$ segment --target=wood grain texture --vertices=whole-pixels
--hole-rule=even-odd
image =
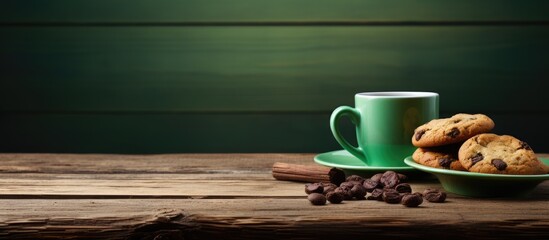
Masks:
[[[162,154],[140,155],[116,154],[55,154],[39,153],[35,154],[1,153],[0,158],[0,173],[4,174],[27,173],[64,174],[125,174],[129,173],[138,174],[211,174],[240,172],[241,173],[257,173],[261,174],[270,173],[272,166],[275,162],[281,162],[295,164],[305,164],[316,165],[313,160],[316,154],[310,153],[243,153],[237,154],[233,153],[203,154]],[[542,157],[549,157],[548,153],[544,153],[536,155]]]
[[[453,200],[443,204],[427,203],[416,209],[409,209],[402,206],[373,201],[354,201],[344,204],[319,207],[310,205],[306,199],[279,199],[275,200],[233,199],[165,199],[145,200],[141,199],[123,200],[42,200],[27,201],[2,199],[0,210],[5,213],[0,218],[0,234],[10,239],[42,239],[68,237],[75,239],[97,238],[108,239],[146,238],[151,239],[167,232],[184,235],[184,239],[270,239],[328,239],[334,237],[362,237],[366,236],[378,239],[393,239],[398,236],[413,239],[429,237],[461,238],[506,239],[518,238],[527,239],[543,238],[548,236],[549,221],[546,216],[528,215],[513,207],[517,203],[496,201],[476,201],[468,199]],[[537,206],[539,212],[546,213],[547,204]],[[494,237],[494,229],[505,234]]]
[[[450,194],[446,203],[440,204],[427,202],[415,209],[373,201],[347,201],[340,205],[313,206],[306,201],[302,183],[276,181],[271,177],[270,168],[275,161],[311,165],[314,154],[179,154],[143,155],[51,154],[0,154],[0,238],[13,239],[152,239],[161,237],[175,239],[327,239],[337,237],[369,237],[377,239],[391,239],[405,237],[410,239],[441,238],[453,239],[462,238],[511,239],[543,239],[548,237],[549,182],[542,183],[526,198],[473,199]],[[412,187],[416,191],[441,186],[435,182],[413,182]],[[14,190],[28,195],[13,195]],[[493,235],[496,230],[502,234]]]
[[[469,0],[440,2],[435,0],[413,1],[399,0],[395,1],[355,0],[341,0],[336,2],[328,0],[233,0],[229,1],[217,0],[187,0],[181,1],[159,0],[153,2],[144,0],[131,1],[131,5],[125,0],[109,0],[84,1],[56,0],[45,2],[37,0],[23,1],[10,0],[0,2],[0,22],[8,23],[17,22],[137,22],[207,22],[216,21],[220,22],[235,21],[313,21],[323,20],[330,21],[370,21],[374,20],[393,21],[444,21],[477,20],[508,20],[512,21],[549,20],[546,11],[549,7],[548,2],[539,0],[529,1],[520,1],[512,0],[498,1],[494,0],[480,1]]]
[[[229,174],[238,172],[257,173],[264,174],[269,173],[273,164],[278,161],[296,164],[313,164],[313,158],[315,154],[308,153],[294,154],[273,153],[267,154],[176,154],[138,155],[104,154],[10,154],[2,153],[0,157],[0,173],[22,173],[69,174],[174,174],[215,174],[225,173]]]

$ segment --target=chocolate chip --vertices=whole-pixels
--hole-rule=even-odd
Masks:
[[[341,203],[344,199],[344,195],[339,192],[332,191],[332,192],[327,193],[326,196],[327,199],[330,203],[337,204]]]
[[[329,172],[328,173],[329,178],[331,183],[338,185],[345,181],[345,174],[343,171],[343,170],[336,168],[331,168]]]
[[[367,192],[371,192],[375,189],[379,187],[380,187],[380,185],[379,181],[375,181],[371,179],[366,179],[363,184],[363,185]]]
[[[367,179],[354,175],[347,178],[348,182],[342,182],[339,187],[332,183],[311,183],[305,185],[305,190],[308,194],[308,200],[314,205],[325,205],[327,201],[334,204],[338,204],[345,200],[353,200],[351,199],[361,200],[365,199],[372,200],[384,201],[391,204],[400,203],[407,207],[417,207],[425,200],[432,202],[444,202],[446,198],[446,193],[439,190],[426,189],[423,193],[413,193],[410,184],[401,182],[408,178],[404,175],[391,171],[385,171],[387,172],[377,174]],[[495,166],[499,164],[500,159],[491,160]],[[367,192],[372,192],[368,196]]]
[[[344,182],[340,184],[340,187],[342,187],[350,189],[355,185],[359,183],[357,182]]]
[[[311,193],[310,195],[309,193],[308,200],[312,203],[310,204],[317,205],[322,205],[326,204],[326,198],[323,194],[317,193]]]
[[[355,184],[351,190],[351,193],[354,198],[358,200],[362,200],[366,198],[365,197],[366,193],[367,193],[366,188],[363,187],[363,185],[359,184],[356,185]]]
[[[348,182],[360,182],[361,185],[364,181],[364,178],[360,176],[356,175],[352,175],[346,178],[347,183]]]
[[[415,140],[418,141],[420,140],[422,136],[426,133],[427,130],[426,129],[422,129],[422,130],[417,131],[415,135]]]
[[[353,196],[351,192],[351,189],[346,187],[339,187],[334,190],[334,192],[342,193],[344,200],[350,200],[354,197]]]
[[[327,195],[326,194],[335,190],[336,187],[337,189],[337,185],[336,185],[332,183],[323,183],[323,185],[324,189],[323,194]]]
[[[380,182],[383,186],[384,187],[389,188],[393,188],[398,184],[400,183],[399,178],[397,173],[393,171],[386,171],[382,176],[380,180]]]
[[[520,145],[521,145],[518,149],[532,150],[530,146],[525,142],[522,142],[521,140]]]
[[[415,194],[407,194],[402,197],[401,202],[404,206],[409,207],[416,207],[423,203],[423,199],[421,194],[417,194],[413,193]]]
[[[491,163],[497,170],[502,171],[506,169],[507,168],[507,164],[501,159],[492,159]]]
[[[403,182],[407,182],[408,178],[406,175],[398,173],[398,177],[400,182],[402,183]]]
[[[385,189],[385,190],[382,195],[383,199],[386,203],[400,203],[401,201],[401,197],[402,197],[400,193],[393,189]]]
[[[471,159],[472,163],[472,165],[473,165],[484,159],[483,155],[480,153],[475,154]]]
[[[456,138],[458,135],[459,137],[460,131],[459,129],[454,127],[454,128],[451,129],[450,132],[449,131],[446,135],[452,138]]]
[[[441,203],[445,201],[446,197],[446,193],[435,189],[425,189],[423,193],[423,197],[428,201],[430,202]]]
[[[407,183],[401,183],[395,186],[395,190],[400,193],[411,193],[412,191],[411,186]]]
[[[383,174],[384,173],[378,173],[374,175],[370,178],[371,180],[379,182],[380,181]]]
[[[377,188],[372,191],[372,193],[367,198],[367,200],[375,200],[382,201],[383,199],[382,195],[383,195],[384,190],[379,188]]]
[[[322,193],[324,192],[324,188],[322,183],[310,183],[305,185],[305,192],[306,194],[317,193]]]
[[[451,165],[452,162],[456,160],[455,159],[446,157],[443,157],[438,160],[439,165],[444,168],[449,169]]]

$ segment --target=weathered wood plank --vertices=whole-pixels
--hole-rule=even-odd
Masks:
[[[175,174],[207,174],[256,173],[265,174],[269,173],[273,164],[278,161],[287,163],[306,164],[314,164],[313,158],[315,154],[278,154],[274,153],[264,154],[176,154],[141,155],[98,154],[13,154],[1,153],[0,158],[0,173],[26,173],[77,174],[81,173],[92,174],[162,174],[166,173]]]
[[[309,161],[313,154],[173,154],[149,156],[49,154],[0,154],[0,169],[6,170],[0,177],[0,238],[17,239],[56,239],[61,238],[84,239],[153,239],[160,236],[178,239],[321,239],[337,237],[369,237],[379,239],[402,237],[412,239],[453,236],[494,239],[543,239],[549,237],[549,201],[549,182],[542,183],[529,197],[517,199],[473,199],[450,194],[446,203],[438,204],[425,202],[420,208],[412,209],[375,201],[348,201],[341,205],[313,206],[306,201],[302,183],[285,182],[272,179],[269,170],[274,161],[313,164]],[[436,182],[411,182],[416,191],[439,186]],[[492,235],[495,230],[504,235]],[[100,199],[109,196],[117,199]],[[139,199],[151,197],[158,199]]]
[[[60,0],[44,2],[39,0],[23,1],[1,1],[0,8],[0,22],[174,22],[207,21],[314,21],[322,20],[331,21],[367,21],[371,20],[396,21],[439,21],[474,20],[506,20],[511,21],[548,20],[547,11],[549,4],[545,1],[497,1],[493,0],[481,1],[474,1],[470,0],[442,2],[434,0],[420,1],[381,1],[341,0],[336,2],[327,0],[280,0],[276,1],[264,0],[234,0],[230,1],[210,0],[194,0],[176,1],[162,0],[153,2],[144,0],[128,1],[112,0],[80,1]]]
[[[185,198],[224,198],[247,197],[295,197],[304,196],[303,184],[298,183],[274,180],[270,174],[250,174],[252,175],[232,173],[232,176],[211,174],[210,178],[203,175],[196,176],[192,174],[187,175],[169,174],[154,175],[148,174],[90,174],[4,174],[0,175],[0,196],[14,198],[38,198],[42,197],[77,198],[100,198],[104,197],[129,198],[137,197],[156,198],[168,197]]]
[[[409,209],[402,206],[373,201],[354,201],[339,205],[312,206],[304,199],[166,199],[144,200],[140,199],[122,200],[10,200],[1,199],[0,204],[0,235],[13,239],[69,237],[76,239],[91,238],[125,239],[129,237],[147,237],[151,239],[162,233],[170,232],[183,235],[187,239],[219,239],[223,233],[222,239],[324,239],[337,236],[371,237],[385,239],[399,237],[415,239],[430,237],[463,238],[510,239],[518,237],[522,239],[542,239],[548,236],[549,219],[547,219],[547,202],[521,202],[490,200],[482,201],[470,199],[451,200],[443,204],[427,203],[416,209]],[[529,205],[531,214],[524,212],[523,205]],[[496,231],[501,233],[497,237],[492,234]]]
[[[272,161],[283,161],[275,155],[241,154],[224,156],[220,154],[188,155],[129,156],[124,160],[124,156],[110,155],[71,155],[31,154],[27,155],[13,154],[2,154],[0,158],[0,171],[7,172],[0,175],[0,196],[7,198],[138,198],[262,198],[268,197],[283,198],[298,198],[304,196],[302,183],[276,181],[271,174]],[[286,155],[287,160],[309,164],[313,164],[310,159],[311,153],[300,155]],[[538,185],[538,192],[533,197],[543,199],[549,196],[549,182]],[[414,183],[414,191],[422,191],[427,188],[441,187],[436,182]],[[149,169],[154,169],[158,165],[159,173]],[[176,170],[165,171],[168,167]]]
[[[284,153],[238,154],[174,154],[140,155],[98,154],[17,154],[1,153],[0,158],[0,171],[5,177],[7,172],[11,174],[20,173],[73,174],[179,174],[180,178],[190,173],[196,176],[209,173],[213,176],[217,174],[269,174],[274,163],[280,162],[315,165],[313,158],[316,154],[307,153],[293,154]],[[549,157],[549,154],[537,154],[541,157]]]
[[[8,27],[0,28],[0,71],[3,79],[0,83],[0,110],[11,112],[111,113],[118,112],[150,113],[257,112],[327,112],[342,104],[351,104],[355,92],[391,90],[419,90],[440,92],[442,112],[499,112],[515,114],[525,112],[548,113],[549,104],[524,104],[547,101],[545,95],[532,93],[537,89],[544,89],[547,79],[549,28],[544,26],[519,27],[515,26],[495,27],[217,27],[205,28],[183,27],[154,27],[26,28]],[[493,91],[495,85],[498,90],[497,97],[485,94]]]
[[[29,199],[50,198],[67,199],[138,198],[203,198],[207,199],[258,198],[304,198],[304,184],[302,183],[274,180],[270,174],[242,174],[232,173],[232,177],[227,174],[206,176],[190,174],[181,176],[174,174],[153,175],[149,174],[114,174],[110,175],[100,174],[89,175],[85,174],[64,174],[60,175],[54,174],[0,174],[0,198],[22,198]],[[549,196],[549,182],[539,184],[531,198],[540,199],[544,202]],[[421,192],[428,188],[441,188],[437,181],[424,183],[412,183],[413,191]]]

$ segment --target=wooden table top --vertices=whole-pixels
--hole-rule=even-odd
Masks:
[[[375,201],[346,201],[342,204],[311,205],[306,198],[303,183],[274,180],[271,174],[271,168],[274,162],[313,164],[313,154],[195,154],[135,155],[60,154],[0,154],[0,239],[55,239],[59,238],[86,239],[325,239],[349,237],[374,239],[404,237],[411,239],[437,237],[450,238],[549,239],[549,181],[540,184],[529,197],[519,198],[476,199],[449,194],[446,203],[423,203],[418,209]],[[414,191],[441,187],[437,181],[411,181]]]

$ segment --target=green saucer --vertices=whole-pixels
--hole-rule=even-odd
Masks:
[[[418,175],[424,177],[427,175],[422,172],[417,170],[414,168],[409,166],[395,167],[389,167],[369,166],[359,159],[349,153],[345,150],[338,150],[319,154],[314,157],[314,162],[326,166],[331,167],[335,167],[343,170],[347,176],[352,175],[359,175],[364,177],[368,177],[378,173],[382,173],[389,170],[404,174],[410,177],[414,177]]]
[[[465,196],[474,197],[519,197],[524,196],[531,192],[537,185],[546,180],[549,180],[549,174],[533,175],[518,175],[496,174],[490,174],[451,170],[429,167],[416,163],[410,156],[403,161],[408,165],[419,170],[430,173],[436,176],[446,191]],[[544,164],[549,165],[549,158],[539,158]]]

